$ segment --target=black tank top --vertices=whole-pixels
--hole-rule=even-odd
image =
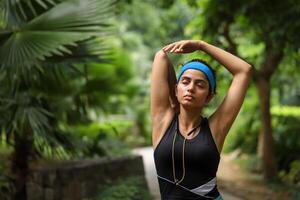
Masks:
[[[172,121],[161,140],[154,151],[154,157],[158,180],[162,200],[179,200],[187,199],[185,200],[213,199],[220,198],[216,183],[216,175],[220,159],[220,156],[210,130],[207,118],[203,118],[201,122],[201,127],[200,131],[194,138],[186,140],[185,149],[185,177],[182,182],[178,185],[174,182],[172,160],[172,147],[174,134],[177,134],[174,149],[174,158],[176,178],[180,179],[183,173],[182,154],[184,137],[181,135],[180,131],[175,131],[178,123],[178,115],[175,115]]]

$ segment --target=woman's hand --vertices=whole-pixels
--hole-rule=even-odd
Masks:
[[[177,53],[191,53],[197,50],[199,50],[201,49],[201,45],[202,41],[200,40],[180,40],[182,41],[175,42],[165,46],[165,47],[162,48],[164,52]]]

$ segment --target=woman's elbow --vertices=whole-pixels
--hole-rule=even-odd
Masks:
[[[249,79],[252,77],[254,69],[253,68],[250,64],[246,63],[247,64],[243,64],[240,68],[239,71],[238,71],[235,73],[233,73],[234,78],[236,75],[236,77],[239,76]]]
[[[167,54],[161,49],[162,50],[157,51],[154,58],[157,59],[166,58]]]
[[[254,69],[252,65],[248,64],[248,68],[247,66],[249,76],[252,76],[254,72]]]
[[[253,65],[251,65],[247,63],[243,68],[243,73],[247,74],[248,76],[252,76],[254,70],[252,66]]]

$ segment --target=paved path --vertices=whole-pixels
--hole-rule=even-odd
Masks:
[[[154,199],[155,200],[160,200],[160,196],[159,192],[158,183],[156,175],[156,171],[154,163],[153,155],[153,151],[152,147],[146,147],[142,148],[134,149],[133,152],[135,154],[141,155],[143,158],[145,172],[148,185],[150,192],[153,195]],[[220,191],[224,200],[242,200],[242,199],[226,192],[227,191]],[[219,171],[222,171],[222,161],[219,167]]]

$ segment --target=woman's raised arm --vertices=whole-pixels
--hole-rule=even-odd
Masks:
[[[175,95],[175,91],[176,77],[175,72],[173,66],[168,57],[166,53],[162,49],[155,54],[152,68],[151,79],[150,109],[151,113],[152,127],[152,135],[154,146],[156,142],[160,138],[162,129],[165,124],[164,123],[165,115],[174,113],[178,106],[177,99]]]
[[[150,103],[151,116],[152,118],[165,111],[170,108],[170,103],[169,98],[170,90],[168,78],[169,70],[171,64],[169,59],[167,55],[164,51],[160,50],[155,55],[152,68],[151,79],[151,100],[150,98],[151,104]]]
[[[251,65],[236,56],[229,53],[219,48],[205,42],[201,41],[200,43],[200,49],[208,54],[214,58],[220,63],[231,73],[233,77],[229,88],[225,97],[222,102],[216,110],[210,117],[210,124],[211,128],[214,133],[216,142],[221,150],[225,139],[235,119],[236,118],[243,103],[250,80],[251,79],[252,69]]]
[[[226,95],[224,99],[220,105],[211,117],[212,125],[215,127],[217,127],[215,131],[219,134],[221,142],[223,141],[238,114],[244,100],[250,79],[251,79],[252,69],[251,65],[236,56],[225,51],[224,50],[202,41],[199,43],[200,49],[210,55],[226,68],[233,76],[231,84]]]

